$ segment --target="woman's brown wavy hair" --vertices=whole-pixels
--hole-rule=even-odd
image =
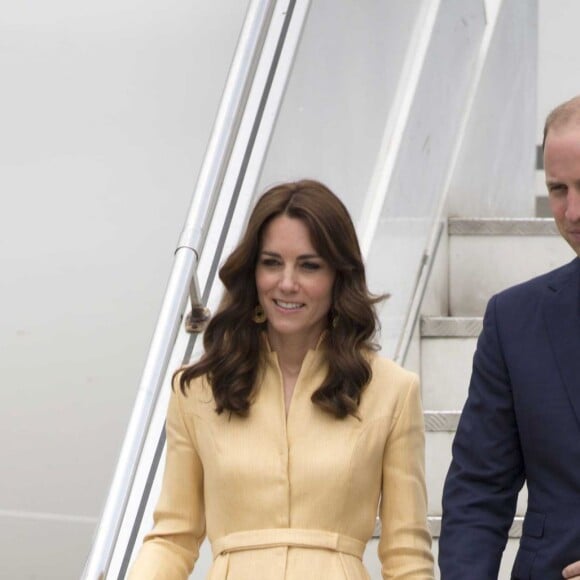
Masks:
[[[310,179],[275,186],[262,195],[254,208],[241,241],[218,272],[226,290],[219,308],[204,332],[205,353],[197,363],[185,368],[180,377],[180,386],[185,395],[191,379],[205,374],[213,391],[217,414],[227,411],[242,416],[248,415],[258,380],[260,358],[264,353],[263,333],[268,323],[258,324],[253,321],[255,307],[258,303],[255,279],[255,271],[261,247],[262,235],[267,224],[276,217],[282,215],[301,220],[308,228],[314,248],[336,272],[331,309],[328,316],[328,330],[323,346],[328,365],[328,373],[324,381],[311,397],[313,403],[341,419],[349,415],[356,416],[362,392],[372,375],[367,353],[378,348],[373,341],[378,325],[374,304],[382,298],[369,294],[359,245],[351,218],[343,203],[323,184]]]

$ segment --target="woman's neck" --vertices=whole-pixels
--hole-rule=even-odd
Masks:
[[[311,345],[306,343],[302,340],[297,340],[292,337],[287,337],[276,335],[269,335],[269,340],[272,350],[276,352],[280,368],[285,376],[292,377],[296,377],[299,373],[304,359]]]
[[[281,335],[274,333],[268,333],[268,338],[271,349],[276,352],[278,363],[282,376],[286,417],[287,418],[295,386],[302,367],[302,365],[308,351],[316,347],[320,336],[315,340],[305,340],[304,336],[293,336]]]

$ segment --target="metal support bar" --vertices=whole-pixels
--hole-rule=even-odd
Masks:
[[[204,306],[201,300],[201,294],[198,279],[197,272],[194,272],[191,280],[190,289],[190,298],[192,310],[186,317],[185,326],[186,331],[190,333],[198,333],[202,332],[211,315],[210,310]]]
[[[444,224],[440,222],[423,256],[408,309],[407,309],[405,321],[399,340],[394,358],[399,364],[404,364],[406,359],[411,342],[412,336],[420,314],[420,308],[423,300],[444,229]]]
[[[245,22],[241,32],[234,58],[231,65],[228,78],[201,169],[187,217],[177,247],[188,247],[200,255],[203,247],[217,198],[235,139],[253,77],[259,58],[260,51],[267,32],[275,3],[274,0],[254,0],[249,7]]]
[[[271,1],[255,1],[250,5],[231,67],[221,104],[214,124],[211,137],[197,183],[187,218],[178,243],[178,249],[182,247],[191,248],[199,257],[203,248],[217,199],[223,180],[258,60],[258,55],[266,34],[275,2]],[[201,332],[211,313],[200,303],[199,285],[194,280],[190,289],[192,312],[187,316],[186,328],[187,332]]]
[[[97,532],[82,578],[86,580],[104,579],[108,568],[113,546],[117,538],[122,517],[127,502],[143,442],[150,420],[153,407],[166,370],[168,357],[178,331],[187,296],[187,290],[196,264],[195,253],[182,250],[175,254],[174,264],[150,347],[134,407],[129,423],[103,514]]]

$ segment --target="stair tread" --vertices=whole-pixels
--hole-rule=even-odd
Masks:
[[[481,332],[483,323],[483,318],[479,316],[461,317],[427,316],[421,316],[420,334],[422,338],[469,338],[478,337]]]
[[[530,217],[526,218],[448,218],[448,231],[449,235],[493,235],[516,236],[528,235],[533,236],[542,235],[557,236],[559,234],[553,218],[549,217]]]

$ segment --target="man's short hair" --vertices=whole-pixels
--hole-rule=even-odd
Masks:
[[[580,124],[580,94],[561,104],[551,111],[547,117],[544,126],[542,148],[544,148],[549,129],[553,128],[557,129],[572,123]]]

